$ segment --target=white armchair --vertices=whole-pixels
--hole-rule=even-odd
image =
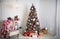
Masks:
[[[17,18],[16,19],[12,19],[10,16],[8,19],[3,21],[2,26],[1,33],[2,37],[5,37],[3,38],[8,37],[9,37],[9,39],[11,38],[10,37],[15,35],[19,36],[19,30],[17,30],[19,25],[17,24],[19,24]]]

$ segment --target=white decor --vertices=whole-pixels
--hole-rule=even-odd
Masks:
[[[32,20],[35,21],[35,18]]]
[[[29,24],[32,25],[32,23]]]
[[[31,21],[29,20],[28,20],[29,22]]]
[[[37,35],[35,33],[32,37],[33,39],[37,39]]]
[[[19,34],[19,30],[14,30],[16,31],[9,32],[8,35],[9,36],[13,36]]]
[[[36,22],[36,25],[39,25],[39,22]]]

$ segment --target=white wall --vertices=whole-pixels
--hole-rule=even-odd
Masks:
[[[0,18],[1,18],[1,3],[0,5]],[[0,19],[0,20],[1,20],[1,19]]]
[[[55,14],[56,4],[56,0],[40,0],[40,21],[41,19],[40,23],[41,21],[41,26],[43,26],[48,27],[49,33],[50,33],[54,34],[55,32]]]
[[[26,21],[28,17],[29,11],[31,10],[29,10],[33,2],[34,6],[35,5],[37,12],[40,23],[41,27],[47,27],[49,31],[51,34],[55,34],[55,6],[56,8],[55,4],[56,6],[55,2],[56,4],[55,0],[16,0],[18,1],[12,0],[1,0],[2,6],[2,18],[1,19],[3,20],[10,16],[11,17],[13,18],[15,15],[18,15],[20,19],[21,26],[23,26],[25,28],[24,26],[26,26]]]
[[[56,35],[58,39],[60,39],[60,0],[57,0],[57,26]]]

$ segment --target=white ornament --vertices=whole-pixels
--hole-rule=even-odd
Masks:
[[[35,18],[32,20],[35,21]]]
[[[39,23],[40,22],[36,22],[37,26]]]
[[[29,19],[28,21],[30,21]]]
[[[32,9],[33,9],[33,8],[32,7]]]
[[[31,22],[30,25],[32,25]]]
[[[47,26],[45,29],[48,30]]]
[[[35,31],[35,34],[37,34],[37,31]]]
[[[35,30],[35,28],[32,29]]]

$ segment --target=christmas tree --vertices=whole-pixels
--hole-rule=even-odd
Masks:
[[[39,34],[40,29],[40,25],[37,15],[35,6],[32,4],[32,7],[31,5],[29,16],[27,22],[27,27],[26,31],[30,31],[35,32],[36,30]]]

